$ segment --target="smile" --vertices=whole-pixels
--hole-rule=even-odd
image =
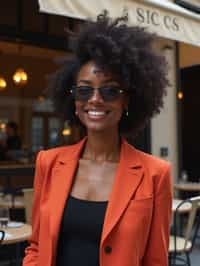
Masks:
[[[109,112],[110,111],[103,111],[89,110],[84,111],[87,113],[89,118],[92,119],[96,119],[94,120],[98,119],[101,119],[105,117]]]
[[[89,116],[90,115],[97,116],[101,116],[106,114],[106,112],[98,111],[88,111]]]

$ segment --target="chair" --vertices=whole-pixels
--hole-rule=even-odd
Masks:
[[[197,211],[200,206],[200,196],[196,196],[198,197],[194,197],[181,201],[176,208],[175,213],[174,211],[173,228],[174,234],[170,236],[169,255],[169,264],[172,266],[178,265],[183,266],[191,266],[190,258],[190,254],[192,250],[197,234],[200,222],[200,217],[198,216],[197,215]],[[188,215],[188,219],[186,225],[184,236],[181,236],[177,234],[177,220],[180,208],[184,206],[183,205],[187,203],[188,205],[188,201],[191,205],[191,210]],[[191,233],[194,232],[194,234]]]
[[[31,219],[32,209],[33,193],[33,188],[25,188],[27,189],[22,189],[22,191],[24,195],[24,201],[25,211],[26,223],[32,224],[31,223]]]
[[[0,245],[1,243],[4,239],[5,235],[5,232],[2,230],[0,230]]]

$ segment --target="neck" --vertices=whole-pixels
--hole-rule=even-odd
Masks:
[[[82,158],[101,162],[109,161],[113,162],[117,162],[119,161],[120,153],[120,137],[117,131],[113,132],[110,132],[107,134],[100,132],[88,132],[88,137],[87,141]]]

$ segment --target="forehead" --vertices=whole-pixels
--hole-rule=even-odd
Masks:
[[[84,80],[95,80],[104,81],[108,79],[113,79],[113,75],[108,71],[105,71],[100,68],[94,61],[89,61],[89,62],[83,65],[78,73],[77,77],[77,81]]]

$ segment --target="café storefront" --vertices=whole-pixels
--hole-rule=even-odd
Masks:
[[[56,1],[50,0],[39,0],[40,7],[40,11],[58,15],[70,17],[84,20],[88,18],[93,19],[103,10],[107,9],[112,17],[116,17],[121,16],[124,12],[128,14],[130,25],[135,25],[144,27],[158,35],[157,41],[155,45],[156,49],[166,57],[169,65],[169,75],[170,85],[166,99],[164,108],[160,115],[153,119],[151,123],[151,138],[150,142],[151,152],[156,155],[173,162],[174,169],[174,176],[177,176],[180,169],[180,155],[179,140],[180,134],[178,124],[177,104],[178,105],[177,93],[179,89],[179,84],[177,72],[179,68],[179,46],[183,43],[189,44],[189,47],[196,46],[200,46],[200,17],[199,13],[200,1],[195,0],[193,1],[143,0],[137,1],[129,0],[123,1],[119,0],[107,1],[103,0],[95,1],[90,0],[86,1],[76,0],[77,1],[63,0]]]

